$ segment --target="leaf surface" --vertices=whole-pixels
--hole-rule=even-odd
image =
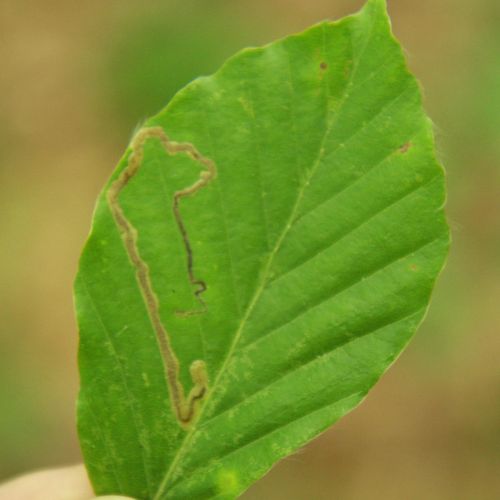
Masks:
[[[197,79],[178,93],[164,111],[149,120],[137,134],[99,199],[90,236],[83,252],[74,289],[80,333],[81,390],[78,407],[78,426],[84,458],[97,494],[121,493],[140,499],[234,499],[278,460],[298,449],[356,406],[404,348],[425,314],[434,282],[445,261],[449,238],[443,210],[445,197],[444,174],[435,158],[432,126],[423,112],[418,84],[408,70],[400,47],[392,35],[383,0],[370,0],[360,13],[337,22],[327,22],[261,48],[246,49],[229,60],[214,76]]]

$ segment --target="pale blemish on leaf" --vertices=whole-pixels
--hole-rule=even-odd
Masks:
[[[253,107],[250,101],[244,97],[240,97],[239,96],[238,101],[242,106],[246,113],[253,118],[255,118],[255,115]]]
[[[232,498],[239,493],[240,489],[240,485],[238,475],[234,470],[225,469],[220,472],[218,478],[217,484],[218,488],[218,494],[226,498]]]

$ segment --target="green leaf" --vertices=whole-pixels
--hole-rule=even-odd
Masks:
[[[90,476],[97,494],[121,493],[142,499],[200,499],[236,497],[281,458],[297,450],[357,405],[405,346],[425,314],[431,291],[448,249],[448,232],[443,211],[445,192],[443,171],[435,159],[432,126],[422,110],[419,86],[407,69],[400,47],[392,35],[383,0],[370,0],[360,13],[335,23],[326,22],[264,47],[244,50],[229,60],[215,75],[195,80],[176,95],[166,109],[148,121],[135,138],[100,197],[75,284],[76,306],[81,335],[79,358],[81,377],[78,417],[80,440]]]

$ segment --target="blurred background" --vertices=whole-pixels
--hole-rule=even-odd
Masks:
[[[213,72],[225,58],[245,46],[262,44],[326,18],[336,18],[359,9],[363,0],[150,0],[146,2],[39,0],[0,0],[0,480],[31,469],[81,461],[74,423],[74,404],[78,386],[76,359],[77,333],[73,315],[72,284],[80,251],[88,232],[95,198],[125,148],[137,123],[160,109],[176,91],[194,77]],[[297,454],[283,461],[244,495],[245,500],[414,499],[500,499],[500,2],[496,0],[388,0],[395,32],[404,45],[412,68],[424,86],[426,106],[436,125],[439,154],[447,167],[449,191],[448,212],[454,242],[447,267],[438,284],[428,318],[407,351],[371,393],[362,406]]]

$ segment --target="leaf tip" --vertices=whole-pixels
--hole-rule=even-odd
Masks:
[[[368,12],[372,14],[382,14],[386,15],[387,13],[387,0],[367,0],[362,10]]]

